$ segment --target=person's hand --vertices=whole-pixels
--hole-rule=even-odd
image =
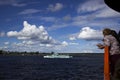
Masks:
[[[99,49],[103,49],[105,47],[103,45],[99,43],[98,45],[97,43],[97,45]]]

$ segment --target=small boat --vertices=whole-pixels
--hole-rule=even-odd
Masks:
[[[72,56],[66,55],[55,53],[54,53],[51,55],[42,56],[45,58],[72,58]]]

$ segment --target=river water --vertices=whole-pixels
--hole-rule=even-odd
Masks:
[[[0,80],[103,80],[103,56],[93,56],[87,57],[89,56],[75,57],[67,59],[48,59],[43,58],[39,56],[0,56]]]

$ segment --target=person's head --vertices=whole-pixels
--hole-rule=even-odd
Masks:
[[[111,35],[111,29],[107,28],[106,27],[103,31],[103,35],[106,36],[107,35]]]
[[[114,36],[118,36],[117,32],[115,30],[111,30],[111,34]]]

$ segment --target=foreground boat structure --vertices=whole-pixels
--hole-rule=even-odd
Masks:
[[[110,71],[109,58],[109,50],[108,46],[105,46],[104,53],[104,80],[110,80]]]

